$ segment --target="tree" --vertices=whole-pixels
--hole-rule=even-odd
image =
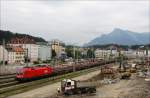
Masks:
[[[65,52],[67,53],[67,57],[72,57],[73,58],[74,57],[73,52],[73,46],[66,46]]]
[[[82,57],[81,51],[79,51],[77,46],[76,45],[75,53],[75,58],[74,55],[74,48],[75,46],[69,45],[67,46],[66,47],[65,52],[67,53],[67,57],[71,57],[77,59],[81,59]]]
[[[92,49],[88,49],[87,53],[87,57],[90,58],[94,58],[95,56],[94,51]]]
[[[15,37],[19,38],[23,38],[26,37],[30,39],[32,39],[36,42],[46,42],[43,38],[39,37],[35,37],[30,35],[24,34],[14,33],[10,31],[8,31],[0,30],[0,44],[2,44],[2,41],[4,38],[7,44],[12,38],[17,38]]]
[[[76,50],[75,53],[75,59],[81,59],[82,56],[80,51]]]
[[[56,55],[56,53],[54,49],[52,49],[52,57],[53,59]]]

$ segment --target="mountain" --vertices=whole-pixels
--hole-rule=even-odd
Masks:
[[[2,44],[2,40],[5,39],[6,43],[10,41],[12,38],[17,38],[15,37],[20,38],[24,38],[24,37],[34,40],[36,42],[46,42],[43,38],[31,36],[31,35],[24,34],[14,33],[10,31],[8,31],[0,30],[0,44]]]
[[[150,32],[140,33],[130,31],[126,30],[118,29],[120,28],[115,28],[113,31],[106,35],[102,35],[90,41],[89,43],[85,44],[85,46],[99,45],[110,44],[126,45],[135,45],[146,44],[150,44]]]

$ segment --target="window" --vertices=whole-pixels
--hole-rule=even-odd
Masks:
[[[71,82],[67,82],[67,87],[71,86]]]

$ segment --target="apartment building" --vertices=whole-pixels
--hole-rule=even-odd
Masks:
[[[18,46],[23,48],[25,52],[25,55],[31,62],[39,60],[38,59],[38,50],[39,46],[36,44],[34,40],[30,39],[25,37],[26,38],[15,38],[11,39],[11,41],[9,43],[10,46]]]
[[[19,64],[24,62],[25,52],[23,48],[22,47],[14,46],[6,46],[5,48],[2,46],[0,46],[0,61],[4,61],[2,60],[5,59],[3,60],[9,64],[15,64],[13,63],[18,64]],[[5,52],[2,52],[3,51]]]
[[[51,47],[54,51],[55,49],[56,55],[58,58],[64,51],[65,53],[65,50],[64,43],[58,40],[53,40],[50,42],[51,46]]]
[[[51,60],[52,52],[51,54],[52,50],[51,52],[51,46],[46,43],[37,43],[38,47],[38,59],[43,60],[41,61],[47,60]]]
[[[25,52],[23,48],[18,46],[13,46],[15,47],[7,47],[6,49],[8,52],[8,63],[16,63],[17,64],[18,63],[19,64],[24,62],[25,58],[24,59],[25,53]]]
[[[99,59],[108,59],[117,57],[119,54],[117,51],[118,50],[108,50],[96,49],[95,52],[95,57]]]

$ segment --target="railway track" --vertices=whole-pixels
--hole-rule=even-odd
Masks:
[[[9,82],[0,84],[0,87],[1,89],[6,87],[19,84],[19,82],[17,81],[11,81],[13,82]]]
[[[14,79],[15,75],[16,74],[10,74],[8,75],[0,75],[0,86],[1,90],[2,88],[10,86],[15,85],[19,82]]]
[[[14,83],[14,85],[12,85],[8,84],[10,83],[9,81],[7,85],[7,83],[2,85],[0,85],[1,86],[3,87],[1,88],[0,89],[0,98],[4,98],[11,95],[19,93],[30,90],[36,88],[50,84],[57,82],[63,79],[64,78],[71,78],[81,75],[91,72],[96,71],[100,69],[100,66],[96,67],[90,68],[89,69],[85,69],[80,71],[72,72],[67,74],[56,76],[51,77],[42,79],[29,82],[23,83],[18,83],[12,82],[12,84]],[[5,85],[5,87],[3,86]],[[8,86],[9,85],[11,86]]]
[[[0,84],[5,83],[6,83],[10,82],[15,81],[14,76],[13,78],[3,79],[0,80]]]
[[[10,74],[8,75],[0,75],[0,81],[2,79],[6,79],[15,77],[15,74]]]

